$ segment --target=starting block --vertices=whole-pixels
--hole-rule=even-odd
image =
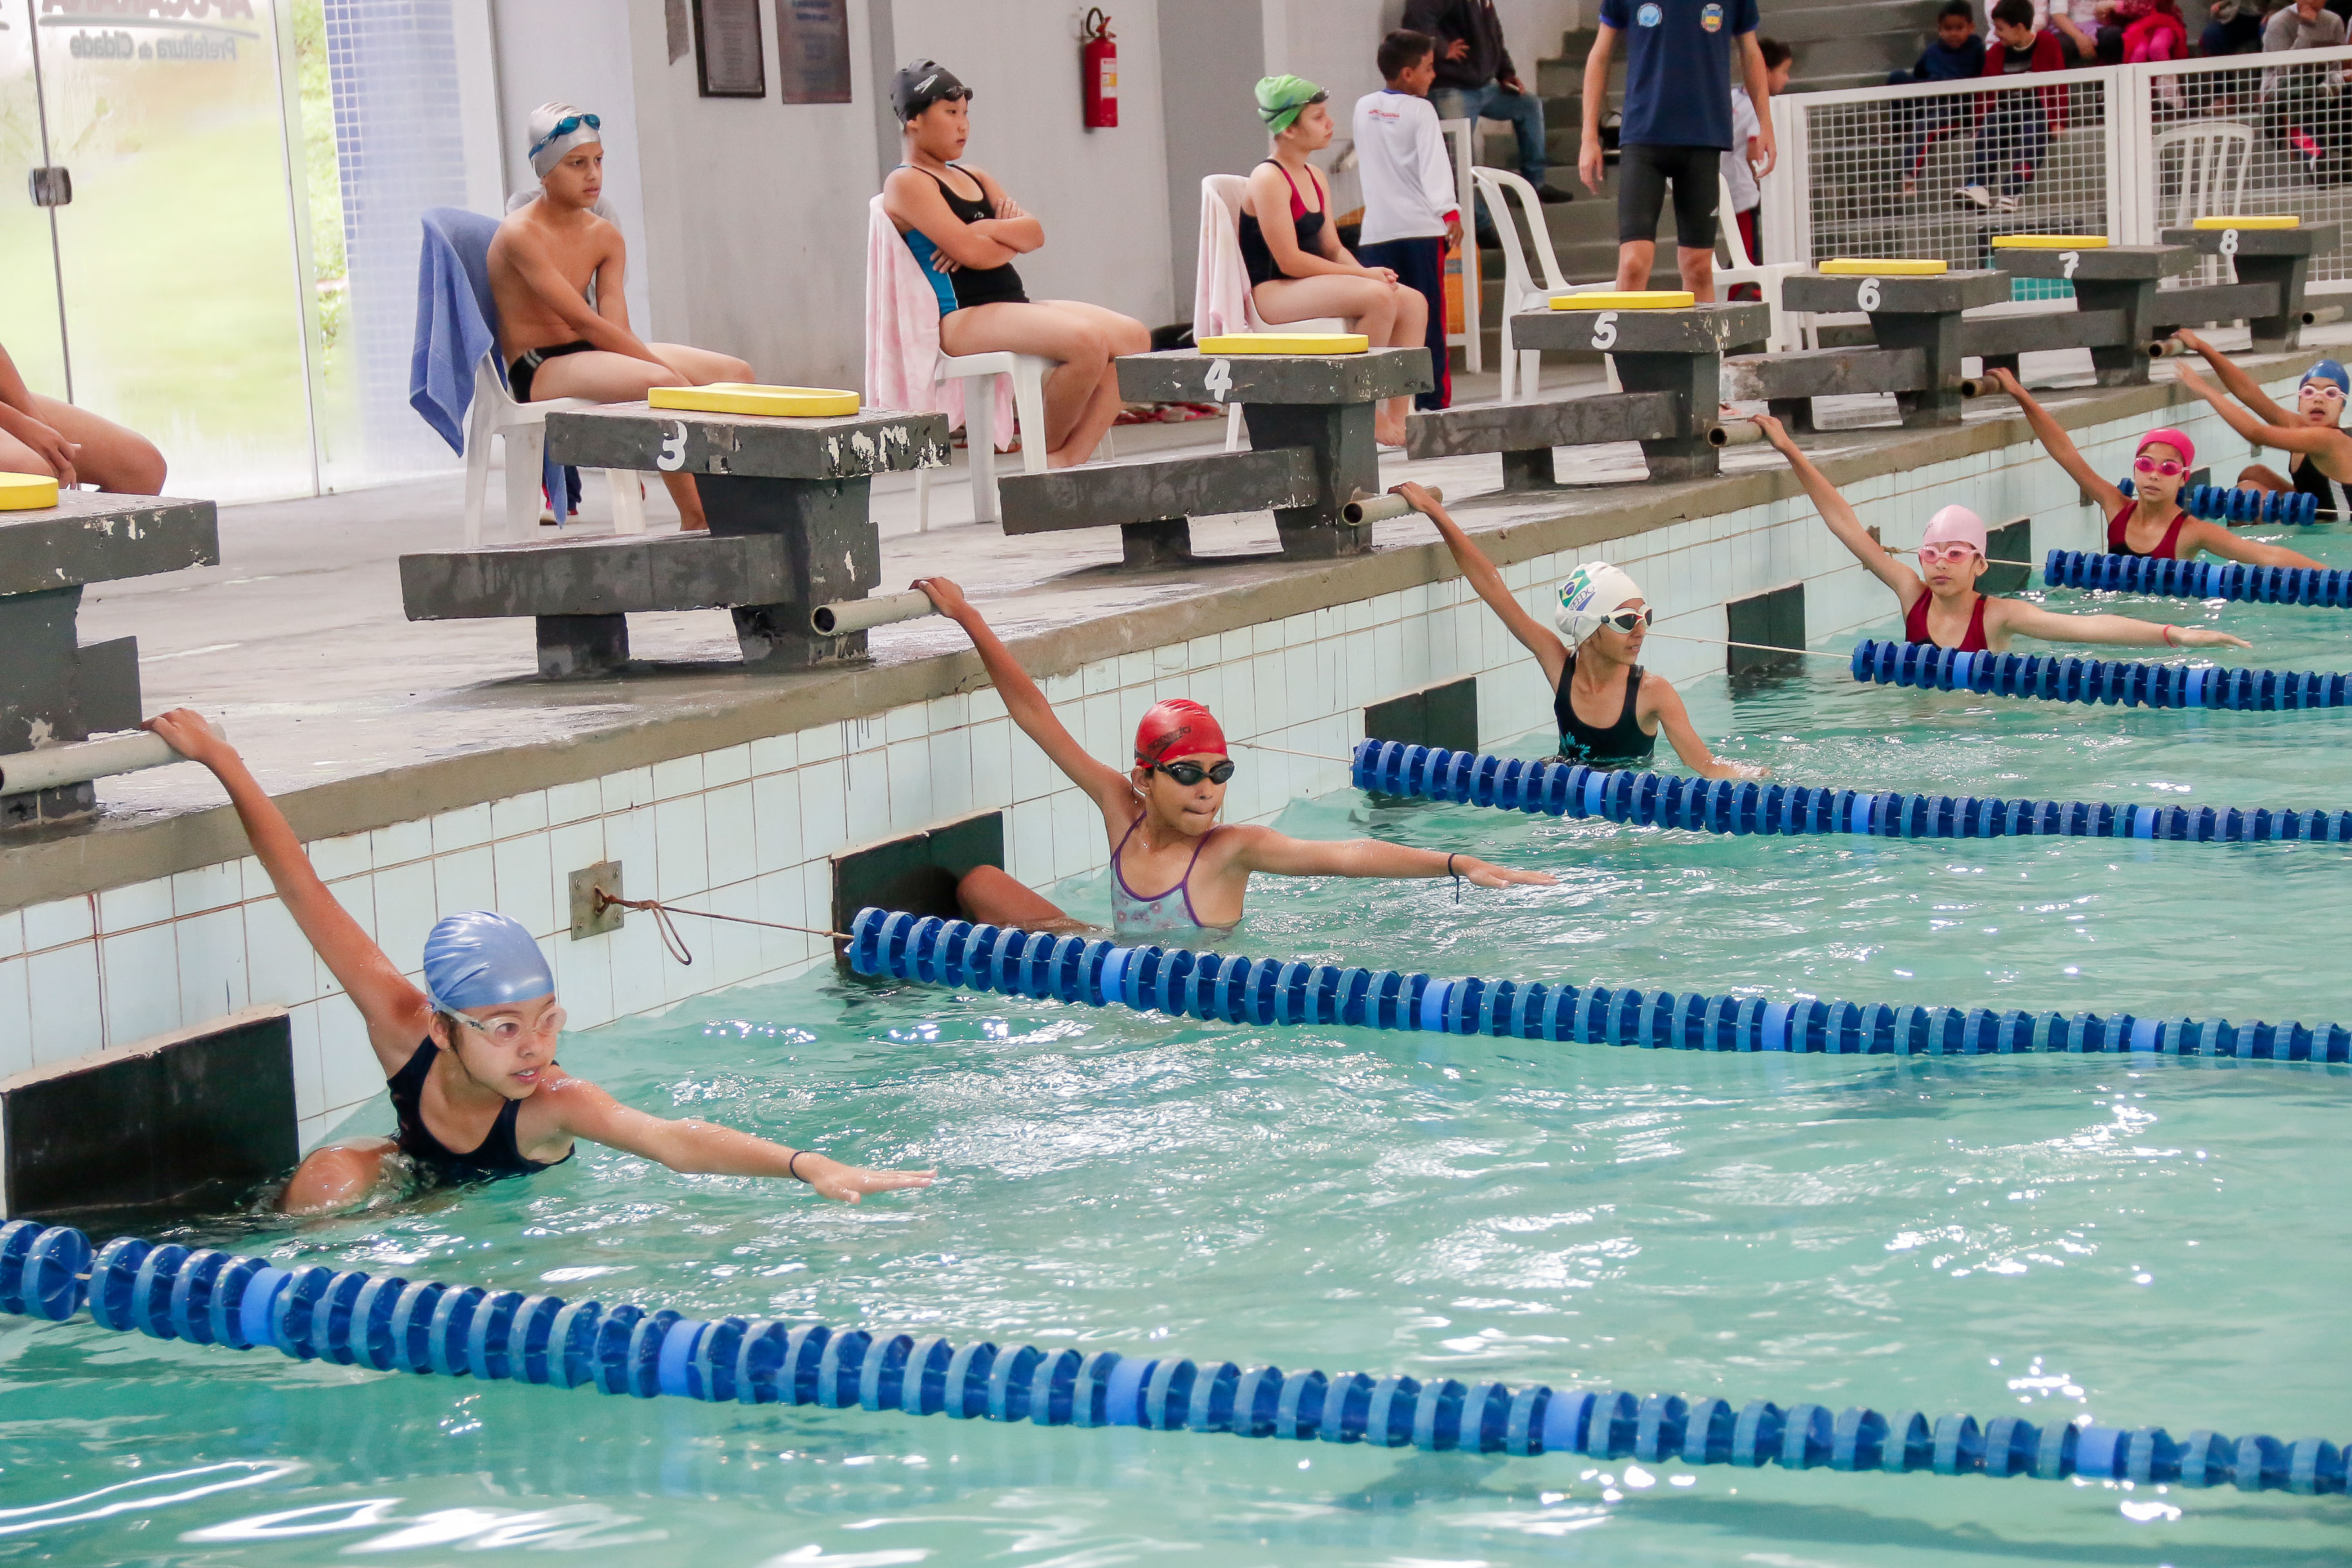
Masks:
[[[864,597],[879,581],[879,538],[867,509],[873,475],[945,465],[949,433],[942,415],[878,411],[824,419],[654,408],[642,403],[552,413],[545,424],[552,460],[582,467],[693,474],[709,524],[709,533],[592,536],[403,555],[400,565],[404,610],[410,620],[531,616],[537,622],[539,672],[551,679],[610,673],[628,661],[628,613],[717,607],[730,609],[746,668],[782,672],[866,658],[866,631],[824,636],[813,630],[813,610],[830,602]]]
[[[2245,319],[2257,352],[2284,352],[2297,346],[2305,305],[2305,292],[2311,258],[2340,244],[2340,223],[2306,224],[2291,217],[2200,217],[2189,227],[2167,229],[2159,236],[2166,244],[2189,246],[2200,255],[2229,257],[2238,282],[2202,289],[2168,291],[2158,322],[2164,327]]]
[[[1368,348],[1362,353],[1265,353],[1267,335],[1249,337],[1250,353],[1224,354],[1194,348],[1124,356],[1117,361],[1121,393],[1129,400],[1241,405],[1253,450],[1131,463],[1093,464],[1000,480],[1004,531],[1009,535],[1118,525],[1123,533],[1125,565],[1149,568],[1190,560],[1189,521],[1192,517],[1272,509],[1286,559],[1321,559],[1361,552],[1370,547],[1371,525],[1347,521],[1348,505],[1380,489],[1373,406],[1380,401],[1431,389],[1433,375],[1429,353],[1420,347]]]
[[[1963,334],[1966,353],[1983,356],[1988,371],[1998,365],[2015,371],[2021,352],[2078,347],[2090,350],[2098,385],[2145,384],[2149,379],[2148,344],[2162,335],[2161,309],[2171,295],[2202,290],[2160,290],[2163,280],[2193,269],[2200,259],[2194,249],[2181,245],[2111,246],[2100,236],[2095,245],[2050,244],[2084,237],[2011,236],[1993,239],[2001,269],[2015,277],[2072,283],[2076,308],[1971,321]]]
[[[1954,426],[1962,421],[1961,358],[1970,351],[1963,345],[1962,311],[2008,299],[2009,275],[1995,269],[1948,269],[1940,273],[1795,273],[1782,281],[1783,309],[1816,312],[1861,312],[1869,316],[1883,361],[1862,358],[1872,351],[1835,350],[1744,359],[1734,368],[1758,386],[1730,395],[1765,396],[1774,404],[1774,413],[1797,428],[1810,427],[1810,397],[1846,392],[1893,393],[1906,428]]]

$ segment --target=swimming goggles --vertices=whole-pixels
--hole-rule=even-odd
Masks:
[[[1630,634],[1637,628],[1648,625],[1652,618],[1652,610],[1645,606],[1638,609],[1623,609],[1602,616],[1600,624],[1613,627],[1622,633]]]
[[[2180,461],[2170,459],[2157,460],[2143,456],[2137,458],[2134,466],[2140,473],[2153,475],[2169,479],[2179,476],[2186,471],[2186,465]]]
[[[527,156],[532,156],[560,138],[571,134],[584,124],[590,129],[601,132],[601,120],[595,112],[566,115],[555,124],[549,133],[530,148]]]
[[[2298,390],[2304,393],[2317,392],[2325,400],[2340,403],[2347,399],[2345,390],[2325,380],[2305,382]]]
[[[1155,770],[1166,774],[1181,785],[1190,787],[1197,785],[1205,780],[1223,786],[1234,775],[1235,764],[1231,759],[1224,759],[1205,769],[1196,763],[1186,761],[1155,764]]]
[[[1979,552],[1973,545],[1964,542],[1948,542],[1941,544],[1924,544],[1917,550],[1917,555],[1923,563],[1933,564],[1939,563],[1961,563]]]
[[[536,1026],[526,1026],[520,1019],[510,1016],[501,1016],[486,1023],[461,1013],[451,1011],[446,1016],[482,1034],[495,1046],[509,1047],[517,1044],[527,1035],[560,1036],[568,1019],[564,1008],[551,1007],[541,1015]]]

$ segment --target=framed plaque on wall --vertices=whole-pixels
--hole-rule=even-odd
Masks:
[[[700,97],[761,98],[765,96],[764,48],[761,36],[758,0],[693,0],[693,26]]]
[[[846,103],[853,100],[847,0],[775,0],[780,58],[780,97],[783,103]]]

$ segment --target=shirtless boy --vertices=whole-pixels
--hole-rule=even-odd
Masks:
[[[551,102],[535,109],[529,121],[530,158],[541,184],[541,196],[505,217],[488,252],[489,277],[500,320],[499,349],[518,402],[573,397],[605,403],[637,402],[655,387],[751,380],[749,364],[732,356],[677,344],[643,342],[631,330],[624,292],[625,248],[621,230],[592,211],[601,194],[603,156],[599,118],[567,103]],[[692,475],[673,472],[663,476],[688,531],[708,526]],[[587,302],[593,281],[596,304]]]

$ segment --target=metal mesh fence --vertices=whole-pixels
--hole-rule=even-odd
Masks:
[[[2165,227],[2185,226],[2196,216],[2238,214],[2296,214],[2308,222],[2352,221],[2352,89],[2347,89],[2347,51],[2331,50],[2230,58],[2158,74],[2144,67],[2130,86],[2141,102],[2132,120],[2140,146],[2138,193],[2151,239]],[[2340,248],[2313,259],[2313,281],[2352,278],[2352,259]],[[2182,282],[2220,280],[2218,258],[2204,274],[2189,274]]]
[[[1792,101],[1805,119],[1806,259],[1814,263],[1837,257],[1940,258],[1959,268],[1990,266],[1991,236],[2012,233],[2110,233],[2111,72],[2073,72],[1958,86],[1810,95]]]

